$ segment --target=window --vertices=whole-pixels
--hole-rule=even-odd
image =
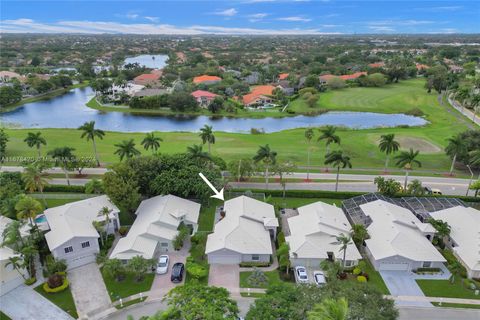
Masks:
[[[424,263],[423,261],[422,267],[425,268],[430,268],[432,264],[433,263],[429,261],[425,261]]]
[[[161,247],[168,247],[168,243],[161,243]]]
[[[348,267],[352,266],[352,261],[350,260],[346,260],[345,262],[345,266]]]
[[[89,241],[87,241],[82,243],[81,244],[82,248],[86,248],[90,247],[90,245]]]
[[[71,246],[67,247],[64,248],[65,253],[68,253],[73,252],[73,247]]]
[[[259,255],[252,255],[252,261],[256,261],[260,260],[260,259]]]

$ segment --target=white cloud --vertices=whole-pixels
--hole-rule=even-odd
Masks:
[[[311,19],[302,17],[300,16],[289,16],[291,17],[286,17],[278,18],[277,20],[283,21],[294,22],[307,22],[311,21]]]
[[[302,29],[298,28],[288,29],[267,29],[226,27],[195,25],[182,27],[166,24],[140,23],[125,23],[102,21],[61,21],[53,23],[42,23],[29,19],[19,19],[15,20],[6,20],[0,21],[0,32],[9,33],[73,33],[96,34],[106,33],[111,34],[184,34],[189,35],[212,34],[237,34],[286,35],[317,34],[340,34],[335,32],[323,32],[318,29]]]
[[[257,13],[255,14],[251,14],[246,16],[248,17],[250,22],[257,22],[262,20],[270,14],[264,13]]]
[[[433,24],[437,23],[436,21],[426,20],[415,20],[411,19],[409,20],[387,20],[371,21],[367,22],[368,25],[373,26],[413,26],[422,25]]]
[[[238,12],[235,8],[229,8],[231,9],[227,9],[220,11],[216,11],[212,13],[215,15],[219,15],[229,17],[235,16]]]
[[[147,21],[148,20],[152,22],[157,22],[159,21],[159,17],[146,16],[144,17]]]
[[[394,28],[386,26],[370,26],[369,29],[375,32],[380,32],[378,33],[385,32],[394,32],[395,30]]]
[[[343,25],[331,24],[322,24],[321,27],[326,28],[330,28],[343,27]]]
[[[128,19],[136,19],[140,16],[138,14],[134,13],[127,13],[126,16]]]

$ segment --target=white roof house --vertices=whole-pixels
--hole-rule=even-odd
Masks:
[[[343,260],[343,252],[340,245],[335,238],[341,234],[349,234],[351,231],[351,226],[343,212],[340,208],[320,201],[298,208],[298,215],[288,219],[288,224],[290,231],[290,235],[285,238],[290,248],[290,255],[293,265],[314,265],[318,266],[321,260],[331,258],[328,253],[332,254],[335,259]],[[362,258],[353,241],[347,248],[346,253],[346,261],[350,261],[354,263]]]
[[[8,265],[10,257],[20,257],[20,255],[15,253],[13,250],[7,247],[0,247],[0,296],[5,294],[19,286],[23,283],[23,279],[19,272],[12,267],[12,265]],[[28,277],[28,273],[25,268],[21,268],[20,271],[23,275],[23,276]]]
[[[378,200],[360,205],[363,212],[372,219],[372,222],[367,228],[370,238],[365,241],[368,250],[369,256],[375,260],[374,265],[379,268],[376,264],[379,260],[396,257],[413,262],[442,262],[446,261],[430,241],[433,237],[435,230],[430,224],[421,222],[410,210],[382,200]],[[394,268],[403,268],[406,270],[410,270],[416,267],[426,267],[426,265],[420,266],[414,263],[408,263],[402,260],[403,266],[388,266]],[[385,260],[385,264],[389,263],[394,264]],[[386,264],[384,270],[386,270]]]
[[[153,258],[159,250],[158,243],[165,243],[163,251],[173,250],[172,243],[178,233],[178,228],[181,222],[188,226],[192,226],[194,233],[196,230],[201,204],[172,195],[161,196],[161,195],[142,201],[136,212],[137,217],[134,223],[131,227],[126,237],[120,239],[109,257],[123,260],[127,260],[139,255],[147,259]]]
[[[102,216],[98,214],[103,207],[111,209],[110,219],[116,219],[116,215],[119,213],[119,209],[112,203],[106,195],[104,195],[70,203],[60,206],[47,209],[44,213],[50,229],[45,235],[46,240],[50,250],[54,250],[63,244],[77,237],[94,237],[99,238],[99,234],[91,222],[96,221],[102,222],[106,219]]]
[[[430,214],[432,218],[447,222],[451,228],[450,237],[452,241],[452,250],[467,269],[470,277],[476,278],[480,277],[480,211],[470,207],[457,206],[451,208],[438,211]]]
[[[206,247],[206,253],[211,259],[210,255],[216,252],[221,252],[225,250],[242,255],[266,255],[270,256],[272,252],[271,236],[275,231],[279,224],[275,214],[273,206],[264,202],[244,196],[241,196],[236,198],[226,201],[224,207],[225,217],[216,223],[213,234],[208,235]]]
[[[0,214],[0,237],[2,236],[4,231],[11,222],[13,222],[13,220],[5,216],[1,216]],[[20,233],[22,238],[29,235],[30,233],[29,228],[30,230],[29,224],[25,224],[20,227]]]

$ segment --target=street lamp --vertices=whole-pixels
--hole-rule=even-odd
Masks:
[[[469,192],[469,191],[473,178],[474,174],[471,169],[469,165],[466,165],[471,174],[471,175],[467,189],[466,194],[467,197]]]

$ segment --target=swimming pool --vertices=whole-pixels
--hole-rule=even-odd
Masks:
[[[41,215],[40,215],[35,218],[35,222],[38,223],[45,223],[47,222],[46,218],[44,214],[43,214]]]

